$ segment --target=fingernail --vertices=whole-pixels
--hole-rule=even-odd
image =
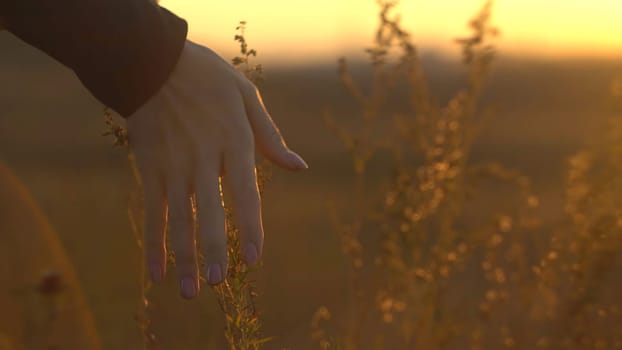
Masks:
[[[301,156],[292,151],[289,151],[289,156],[291,160],[290,161],[293,166],[296,170],[306,170],[310,167],[308,165]]]
[[[247,265],[253,265],[257,263],[258,261],[258,252],[256,247],[253,243],[249,243],[245,245],[244,252],[245,260]]]
[[[181,293],[182,297],[186,299],[190,299],[196,297],[197,293],[196,284],[193,278],[189,277],[187,277],[182,279],[181,284]]]
[[[222,282],[222,274],[223,276],[221,265],[217,264],[214,264],[207,267],[207,280],[209,284],[214,285],[218,284]]]
[[[151,278],[153,282],[158,283],[162,281],[163,277],[163,272],[162,265],[158,263],[152,263],[154,264],[150,264],[149,271],[150,269]]]

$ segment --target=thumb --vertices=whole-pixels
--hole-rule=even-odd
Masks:
[[[306,162],[297,154],[288,148],[278,128],[268,113],[258,90],[252,83],[248,82],[248,85],[241,88],[247,115],[254,134],[258,150],[268,159],[280,167],[290,170],[304,170],[309,168]]]

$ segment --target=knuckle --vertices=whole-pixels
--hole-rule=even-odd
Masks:
[[[189,211],[177,210],[169,211],[168,224],[169,228],[176,229],[185,229],[191,225],[193,218]]]
[[[243,130],[238,133],[237,137],[231,139],[229,147],[229,151],[230,155],[234,155],[239,158],[247,158],[254,157],[255,145],[254,137],[251,130]]]
[[[227,261],[227,257],[226,246],[222,246],[224,247],[214,247],[206,248],[203,253],[204,260],[209,263],[226,263]]]
[[[164,236],[164,219],[163,214],[160,210],[149,208],[145,210],[145,218],[144,229],[146,238],[155,239]],[[148,204],[144,205],[147,206]]]
[[[191,216],[191,208],[189,187],[184,184],[169,184],[169,190],[167,194],[168,210],[168,216],[169,220],[189,219]]]
[[[239,223],[239,229],[240,237],[245,240],[249,241],[256,242],[260,241],[262,236],[261,225],[257,220],[245,219]]]
[[[175,257],[175,265],[180,271],[185,272],[193,272],[196,270],[197,266],[196,259],[193,259],[189,257],[184,256],[181,254],[176,254]]]
[[[254,135],[251,129],[249,128],[244,128],[240,134],[239,144],[242,149],[251,151],[254,150],[254,146],[255,142],[254,139]]]
[[[240,148],[244,147],[245,148],[254,144],[254,136],[253,131],[245,115],[239,111],[231,112],[232,117],[220,126],[220,130],[222,134],[222,139],[226,140],[227,144],[229,148],[236,147]]]
[[[252,179],[241,179],[237,185],[236,183],[234,190],[239,202],[243,203],[244,206],[247,212],[253,210],[254,210],[260,206],[260,201],[257,184],[254,178]]]
[[[220,193],[216,192],[216,193],[205,194],[199,198],[198,203],[198,211],[199,221],[201,221],[202,217],[210,216],[219,215],[224,211],[222,204],[222,199]]]
[[[224,225],[221,227],[204,227],[201,229],[202,233],[202,240],[203,246],[205,252],[222,252],[226,250],[227,245],[227,241],[226,234],[224,231]]]
[[[145,248],[152,252],[165,250],[164,249],[164,241],[162,236],[158,233],[159,234],[154,234],[151,232],[145,232],[144,242]]]
[[[194,249],[186,248],[178,248],[174,252],[175,261],[175,265],[181,268],[192,267],[196,266],[197,261],[196,257],[196,253]]]
[[[151,252],[156,252],[164,250],[164,234],[163,230],[145,230],[144,239],[144,245],[147,250]]]
[[[147,261],[151,263],[155,262],[159,263],[164,261],[165,259],[166,254],[166,250],[163,245],[164,244],[153,244],[155,243],[150,244],[146,243],[145,248],[146,252],[145,253]]]

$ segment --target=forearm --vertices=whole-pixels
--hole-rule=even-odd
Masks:
[[[0,0],[0,28],[3,23],[9,31],[27,43],[43,51],[74,71],[83,83],[95,97],[124,116],[129,116],[161,88],[177,62],[186,38],[187,26],[183,20],[148,0]]]

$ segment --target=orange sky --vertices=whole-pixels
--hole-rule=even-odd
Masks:
[[[213,48],[226,56],[230,56],[236,47],[232,40],[236,24],[241,19],[249,22],[248,38],[252,46],[258,49],[263,59],[293,63],[314,60],[332,61],[337,56],[359,51],[369,44],[376,21],[377,6],[374,0],[234,0],[227,1],[197,0],[162,0],[161,4],[189,21],[191,38]],[[497,0],[494,9],[494,22],[501,30],[502,34],[497,43],[502,52],[550,56],[562,55],[583,56],[601,56],[622,55],[622,0]],[[465,23],[483,4],[483,0],[402,0],[399,7],[405,27],[413,33],[420,47],[430,47],[452,50],[451,39],[465,33]]]

